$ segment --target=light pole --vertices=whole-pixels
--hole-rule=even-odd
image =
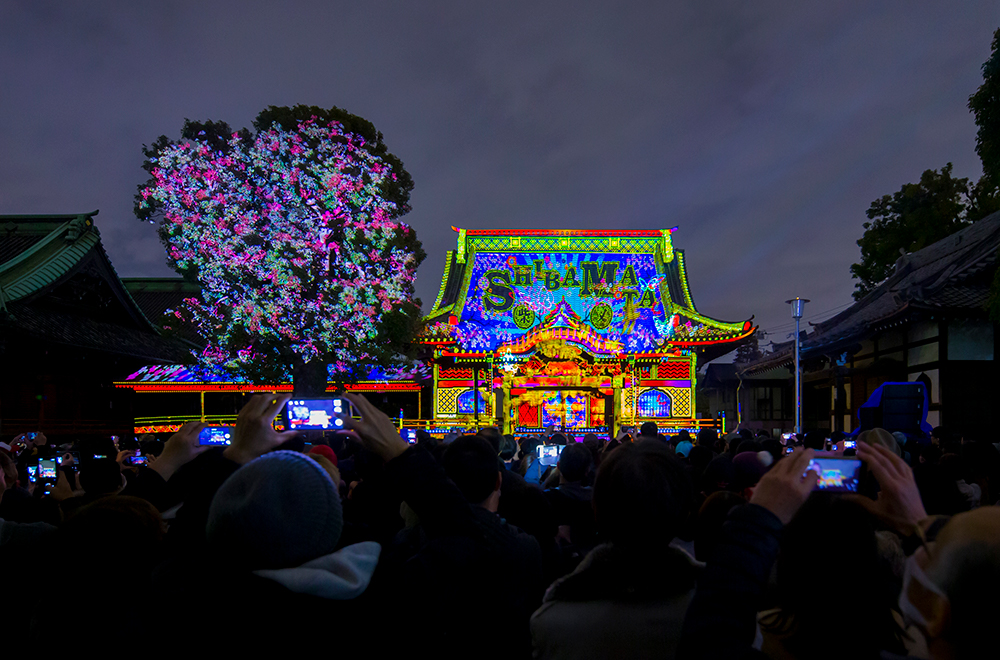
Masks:
[[[795,320],[795,433],[799,435],[802,431],[801,416],[802,392],[800,361],[800,322],[803,315],[804,304],[811,301],[797,297],[785,302],[792,305],[792,315]]]

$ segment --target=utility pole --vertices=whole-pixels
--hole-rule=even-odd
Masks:
[[[800,321],[803,316],[804,304],[811,301],[797,297],[785,302],[792,305],[792,315],[795,320],[795,358],[794,363],[795,367],[795,434],[802,434],[802,415],[801,411],[802,403],[802,389],[801,376],[800,353],[801,348],[800,341]]]

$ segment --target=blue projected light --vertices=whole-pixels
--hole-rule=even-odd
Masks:
[[[473,399],[473,394],[472,390],[466,390],[458,395],[458,412],[461,414],[474,414]],[[481,392],[477,398],[479,399],[478,405],[479,413],[485,413],[487,410],[486,401]]]
[[[637,414],[641,417],[671,417],[671,399],[667,394],[659,390],[652,389],[642,392],[637,398]]]
[[[506,253],[478,252],[471,267],[470,283],[459,330],[461,344],[473,350],[492,351],[502,344],[516,340],[541,322],[563,299],[579,318],[608,340],[621,342],[628,353],[657,350],[674,334],[670,318],[665,318],[660,296],[660,285],[664,277],[658,274],[654,255],[618,253]]]
[[[590,399],[588,394],[563,391],[551,391],[541,405],[542,423],[543,427],[556,427],[570,429],[586,427],[588,418],[587,409]]]

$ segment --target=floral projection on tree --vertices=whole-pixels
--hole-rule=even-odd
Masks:
[[[343,380],[372,367],[396,367],[420,323],[419,301],[414,299],[413,278],[424,254],[412,228],[397,219],[408,211],[412,181],[399,159],[388,152],[373,124],[337,108],[299,107],[266,109],[254,122],[256,133],[232,131],[225,122],[186,122],[179,142],[163,137],[144,151],[150,179],[139,187],[135,207],[138,218],[158,224],[171,267],[202,286],[202,300],[191,298],[171,313],[196,327],[206,344],[198,359],[208,371],[236,373],[261,382],[275,382],[293,375],[308,372],[325,387],[328,362],[332,377]]]

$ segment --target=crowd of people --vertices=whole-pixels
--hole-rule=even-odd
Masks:
[[[436,439],[421,430],[410,440],[363,396],[345,395],[355,407],[342,432],[311,434],[275,430],[273,422],[291,395],[259,394],[247,399],[226,447],[201,446],[202,423],[188,423],[169,438],[83,438],[58,446],[40,433],[0,442],[0,543],[9,603],[4,648],[84,650],[129,645],[148,653],[214,648],[255,653],[318,648],[331,653],[377,654],[427,652],[437,657],[570,658],[994,658],[991,623],[1000,615],[1000,450],[991,442],[938,429],[927,439],[872,429],[852,437],[818,432],[774,438],[744,430],[721,437],[710,429],[666,437],[651,423],[602,439],[590,433],[579,442],[560,433],[515,438],[492,428]],[[818,492],[814,457],[855,455],[865,467],[856,493]]]

